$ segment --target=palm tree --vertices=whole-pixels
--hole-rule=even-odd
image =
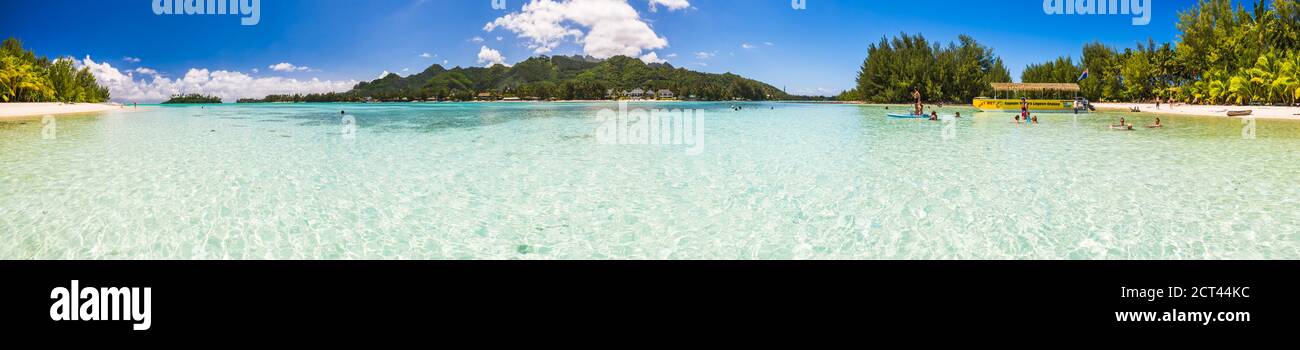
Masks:
[[[0,70],[0,86],[4,86],[0,91],[0,99],[6,102],[30,102],[47,101],[54,98],[54,90],[49,84],[48,80],[41,75],[34,65],[20,60],[16,57],[6,55],[0,58],[2,62]]]
[[[1277,73],[1274,80],[1270,84],[1271,93],[1275,93],[1289,105],[1294,105],[1300,97],[1300,54],[1293,54],[1291,59],[1281,61],[1277,68]]]
[[[1249,77],[1249,86],[1251,90],[1252,98],[1255,101],[1263,100],[1268,103],[1273,103],[1276,97],[1280,97],[1280,95],[1275,95],[1274,90],[1269,87],[1275,80],[1277,69],[1274,54],[1270,52],[1258,58],[1254,67],[1247,69],[1246,72]]]

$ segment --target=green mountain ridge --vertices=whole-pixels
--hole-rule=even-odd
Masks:
[[[645,63],[639,59],[623,56],[616,56],[602,60],[586,56],[537,56],[508,67],[500,64],[489,67],[458,67],[447,69],[438,64],[431,65],[422,72],[405,77],[392,73],[372,81],[359,83],[350,92],[306,95],[274,95],[262,100],[243,100],[239,102],[309,102],[435,100],[474,100],[483,92],[495,97],[514,97],[547,100],[599,100],[616,98],[621,92],[642,89],[646,91],[669,90],[682,99],[712,100],[788,100],[791,96],[771,85],[730,73],[721,74],[703,73],[675,67],[667,63]]]

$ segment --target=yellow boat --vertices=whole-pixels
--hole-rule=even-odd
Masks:
[[[1072,100],[1056,99],[1031,99],[1027,100],[1029,111],[1033,113],[1087,113],[1090,108],[1086,100],[1077,98]],[[992,83],[995,92],[1021,92],[1025,91],[1046,92],[1050,91],[1059,92],[1079,92],[1078,84],[1030,84],[1008,83]],[[1008,112],[1019,113],[1021,109],[1021,100],[1017,98],[1013,99],[981,98],[974,99],[972,106],[983,112]]]

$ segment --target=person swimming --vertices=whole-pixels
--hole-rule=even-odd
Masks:
[[[1032,124],[1038,124],[1038,120],[1037,115],[1033,115],[1032,118]]]
[[[1015,123],[1020,124],[1021,122],[1021,116],[1019,115],[1015,115],[1014,118]]]
[[[956,112],[955,114],[955,118],[962,118],[960,112]]]
[[[1163,127],[1161,119],[1158,117],[1156,118],[1155,119],[1154,124],[1146,126],[1149,128],[1161,128]]]
[[[1121,117],[1120,122],[1118,125],[1111,125],[1111,128],[1114,129],[1128,130],[1132,130],[1133,128],[1132,126],[1128,124],[1125,118]]]
[[[938,111],[931,111],[931,114],[929,120],[934,121],[938,121],[939,119],[937,112]]]

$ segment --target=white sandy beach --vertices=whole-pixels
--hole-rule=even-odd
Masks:
[[[123,109],[123,106],[114,104],[104,103],[79,103],[75,104],[55,103],[0,103],[0,119],[38,117],[46,115],[55,115],[100,112],[114,110]]]
[[[1158,109],[1154,103],[1093,103],[1098,109],[1120,111],[1128,111],[1135,106],[1145,113],[1177,115],[1211,116],[1218,117],[1227,117],[1227,111],[1240,111],[1249,110],[1253,111],[1252,116],[1257,118],[1278,119],[1300,120],[1300,107],[1264,106],[1233,106],[1211,105],[1186,105],[1180,104],[1172,107],[1167,104],[1161,104]]]

